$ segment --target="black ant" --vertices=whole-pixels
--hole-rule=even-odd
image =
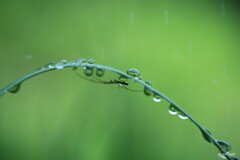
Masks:
[[[115,79],[108,81],[104,81],[94,76],[92,77],[95,79],[91,79],[87,78],[76,72],[77,75],[81,78],[88,81],[101,84],[119,84],[119,87],[121,87],[127,90],[135,92],[142,92],[142,90],[133,90],[126,87],[127,86],[130,84],[128,82],[120,81]]]

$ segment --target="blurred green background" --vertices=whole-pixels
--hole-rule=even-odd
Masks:
[[[151,80],[154,87],[167,95],[188,112],[204,126],[211,131],[216,138],[229,142],[232,146],[232,152],[240,156],[239,126],[240,116],[240,69],[240,31],[239,14],[240,4],[238,0],[200,0],[196,1],[186,0],[179,1],[175,0],[144,1],[130,0],[126,1],[68,0],[37,0],[0,0],[0,87],[4,87],[9,83],[51,61],[57,62],[64,59],[71,61],[80,58],[93,58],[98,63],[112,66],[123,71],[133,67],[138,68],[145,80]],[[26,81],[17,95],[7,94],[0,99],[0,154],[1,160],[102,160],[171,160],[182,159],[187,160],[218,159],[217,155],[218,151],[214,146],[205,142],[197,128],[188,120],[181,120],[176,116],[169,115],[167,102],[156,103],[141,93],[135,93],[120,89],[113,85],[101,85],[89,82],[79,78],[69,68],[44,74]]]

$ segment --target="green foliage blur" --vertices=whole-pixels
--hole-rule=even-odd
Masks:
[[[144,80],[151,80],[154,87],[170,97],[212,133],[215,138],[229,142],[232,146],[232,152],[240,156],[239,126],[240,116],[240,69],[240,31],[239,14],[240,4],[238,0],[200,0],[196,1],[184,0],[180,1],[174,0],[143,1],[133,0],[122,1],[92,0],[85,1],[79,0],[0,0],[0,88],[51,61],[59,62],[64,59],[70,61],[80,58],[92,58],[98,63],[111,66],[123,71],[133,67],[139,69]],[[151,97],[144,96],[143,92],[137,93],[118,88],[117,85],[101,85],[81,79],[70,69],[64,69],[43,74],[25,82],[17,94],[7,94],[0,98],[0,160],[7,160],[160,160],[189,160],[218,159],[218,151],[215,147],[204,140],[199,130],[188,120],[183,120],[169,114],[167,102],[155,103]]]

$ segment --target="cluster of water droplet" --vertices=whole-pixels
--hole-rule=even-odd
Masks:
[[[85,66],[84,69],[84,74],[87,76],[92,76],[94,73],[95,68],[91,66]],[[103,68],[99,67],[97,67],[95,73],[97,77],[102,77],[104,75],[105,71]],[[93,59],[89,59],[87,62],[89,64],[94,64],[95,62]],[[85,63],[87,61],[83,62]]]
[[[182,119],[188,119],[188,116],[177,108],[175,105],[171,104],[170,103],[169,108],[168,110],[171,115],[177,115],[178,113],[178,117]]]

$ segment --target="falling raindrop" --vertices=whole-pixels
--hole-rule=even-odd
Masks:
[[[180,111],[178,115],[179,117],[180,118],[184,120],[189,118],[187,116],[185,113],[181,112]]]
[[[152,95],[152,91],[146,87],[144,87],[144,93],[147,97],[148,96]],[[151,81],[145,81],[146,84],[150,86],[151,86]]]
[[[21,83],[18,84],[9,89],[8,92],[13,93],[13,94],[18,92],[20,89]]]
[[[88,59],[88,63],[90,64],[94,64],[96,62],[92,59]]]
[[[224,141],[218,140],[217,141],[217,142],[220,146],[223,152],[229,152],[231,149],[231,145],[228,143]]]
[[[96,73],[96,74],[98,77],[102,77],[104,75],[105,71],[105,70],[101,68],[97,68]]]
[[[211,135],[211,132],[208,130],[206,129],[205,130],[200,129],[200,130],[205,140],[210,143],[213,143],[213,142],[210,136],[208,134],[210,134]],[[206,131],[204,132],[204,131]],[[209,133],[207,134],[207,133]],[[207,133],[206,132],[207,132]]]
[[[179,112],[178,111],[175,106],[176,105],[170,104],[169,109],[170,110],[168,110],[171,115],[175,115]]]
[[[128,70],[127,69],[127,74],[134,77],[139,77],[140,75],[140,74],[139,70],[135,69],[136,68],[132,68]]]
[[[159,94],[155,93],[154,92],[153,99],[155,102],[161,102],[162,100],[162,98]]]
[[[84,70],[84,74],[87,76],[92,76],[93,74],[93,68],[91,67],[85,67]]]

